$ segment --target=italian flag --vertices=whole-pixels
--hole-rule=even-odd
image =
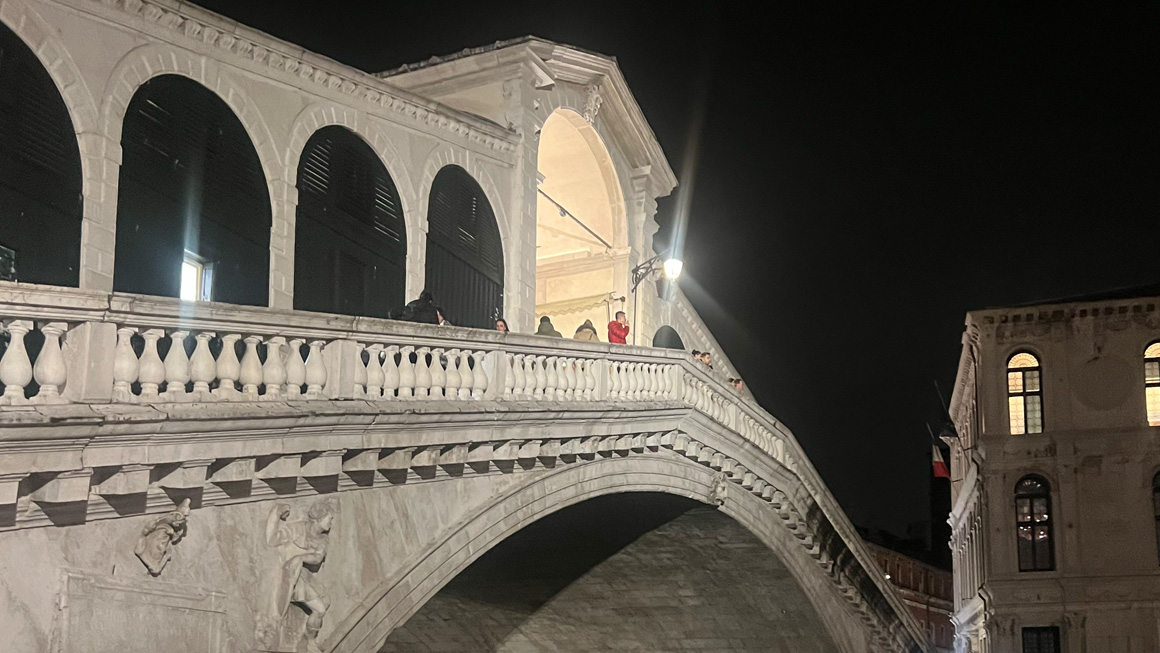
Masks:
[[[936,444],[932,443],[932,452],[933,472],[934,478],[943,478],[950,479],[950,475],[949,470],[941,454],[940,448]]]

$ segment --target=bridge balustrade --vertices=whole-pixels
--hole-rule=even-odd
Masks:
[[[782,438],[775,435],[776,421],[684,352],[407,323],[377,319],[198,302],[116,293],[109,294],[28,284],[0,283],[0,319],[7,342],[0,357],[1,406],[78,403],[101,404],[362,400],[374,402],[414,401],[583,402],[678,402],[739,433],[788,467],[793,461]]]

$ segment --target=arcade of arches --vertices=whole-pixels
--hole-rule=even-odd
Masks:
[[[536,315],[549,315],[557,329],[568,337],[586,320],[591,320],[601,334],[615,312],[623,307],[622,299],[627,295],[628,259],[625,205],[611,157],[593,127],[573,111],[561,109],[552,113],[544,124],[539,138],[538,161],[539,185],[537,202]]]

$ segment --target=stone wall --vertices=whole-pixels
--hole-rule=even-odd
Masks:
[[[418,651],[587,651],[610,650],[681,651],[779,651],[805,653],[838,651],[814,608],[788,570],[764,544],[734,520],[716,510],[674,497],[644,494],[608,496],[588,501],[547,518],[510,538],[455,579],[389,638],[382,653],[406,653]],[[642,535],[619,550],[615,547],[643,531]],[[594,533],[592,517],[599,517],[600,526]],[[685,509],[671,521],[657,524]]]

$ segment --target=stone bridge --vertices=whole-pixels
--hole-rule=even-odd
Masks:
[[[308,633],[304,595],[288,596],[286,560],[268,529],[312,524],[308,514],[318,504],[333,514],[333,524],[311,536],[325,542],[325,560],[302,573],[327,606],[317,637],[319,651],[377,652],[390,634],[478,557],[530,523],[572,505],[613,493],[667,493],[710,504],[752,533],[792,575],[830,642],[792,650],[926,651],[915,626],[787,429],[684,352],[266,309],[184,304],[176,300],[45,289],[18,284],[0,287],[0,312],[12,334],[39,323],[45,338],[37,351],[8,347],[0,371],[10,381],[20,367],[37,391],[9,385],[0,415],[0,558],[3,562],[1,626],[18,652],[135,650],[146,643],[157,650],[295,651]],[[174,512],[188,500],[184,538],[170,538]],[[757,581],[736,592],[766,592]],[[154,577],[143,564],[153,552]]]
[[[0,282],[0,651],[14,653],[390,651],[417,650],[765,650],[854,653],[927,651],[926,641],[789,431],[726,379],[739,374],[679,289],[658,279],[655,208],[677,181],[614,59],[539,39],[520,39],[372,76],[178,0],[0,0],[0,256],[14,249],[20,282]],[[526,335],[547,314],[567,336],[587,320],[601,326],[624,310],[632,344],[612,345],[491,331],[498,314]],[[380,318],[427,288],[461,327],[419,325]],[[615,532],[631,536],[563,556],[550,542]],[[716,372],[692,359],[683,347],[712,352]],[[675,350],[643,347],[660,331]]]

